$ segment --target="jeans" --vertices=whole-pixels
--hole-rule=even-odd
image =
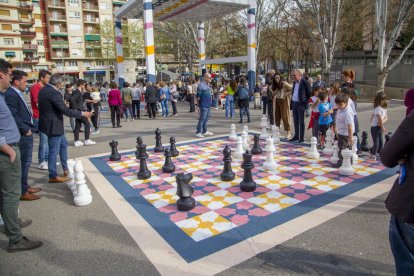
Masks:
[[[164,116],[168,116],[169,113],[168,108],[168,103],[167,99],[164,99],[160,101],[161,103],[162,111],[162,115]]]
[[[105,93],[100,93],[100,95],[102,102],[106,102],[107,100],[107,94]]]
[[[57,136],[48,136],[49,154],[48,160],[48,164],[49,178],[56,178],[57,176],[57,170],[56,166],[57,156],[60,151],[62,136],[64,135],[61,135]]]
[[[16,157],[13,163],[8,156],[0,151],[0,214],[4,222],[5,232],[10,242],[14,243],[19,241],[22,237],[18,219],[18,209],[20,201],[21,191],[21,170],[20,151],[18,146],[12,146],[16,153]]]
[[[90,135],[90,124],[89,119],[85,117],[81,117],[81,119],[76,119],[76,121],[74,133],[74,141],[79,141],[79,134],[82,124],[86,125],[85,126],[85,131],[84,129],[85,135],[85,140],[88,140]],[[49,144],[49,149],[50,147],[50,142]],[[49,155],[50,157],[50,154]]]
[[[304,140],[305,126],[304,119],[306,106],[298,102],[292,102],[292,110],[293,114],[294,124],[295,131],[294,138],[301,140]]]
[[[212,106],[216,108],[218,108],[218,98],[213,98],[213,105]]]
[[[61,163],[63,170],[68,170],[67,159],[68,161],[68,155],[67,151],[68,143],[66,138],[64,134],[63,136],[62,134],[59,147],[59,154]]]
[[[70,117],[70,125],[73,132],[75,129],[75,118],[74,117]]]
[[[189,94],[188,99],[189,97],[190,108],[190,112],[195,112],[195,94]]]
[[[371,155],[375,155],[378,153],[379,153],[383,146],[383,137],[382,128],[378,126],[374,127],[371,127],[371,134],[373,141],[373,145],[370,150]]]
[[[234,96],[232,95],[227,95],[226,97],[226,101],[225,106],[226,104],[225,117],[227,118],[229,117],[234,118],[235,114],[234,105]]]
[[[173,115],[177,114],[177,102],[171,101],[171,103],[173,111]]]
[[[49,149],[48,146],[48,139],[47,135],[39,131],[39,138],[40,138],[38,150],[38,160],[39,164],[48,160],[48,153]],[[39,128],[39,119],[33,119],[36,128]]]
[[[132,116],[135,118],[140,118],[140,100],[132,100]]]
[[[200,115],[197,127],[197,133],[206,133],[207,131],[207,125],[210,115],[210,107],[200,107]]]
[[[29,188],[28,179],[29,170],[32,162],[33,142],[33,135],[29,135],[31,136],[21,136],[20,142],[21,164],[21,181],[22,195],[27,193]]]
[[[244,122],[243,121],[243,114],[245,113],[247,116],[248,122],[250,122],[250,111],[248,106],[241,106],[239,111],[240,117],[240,123]]]
[[[266,112],[268,103],[268,99],[266,95],[266,97],[264,96],[262,97],[263,107],[263,115],[264,115],[268,114]]]
[[[94,113],[91,118],[92,123],[95,129],[95,130],[99,129],[100,123],[100,107],[96,105],[93,106]]]
[[[396,276],[409,276],[414,274],[414,224],[405,223],[401,221],[397,218],[391,214],[389,229],[389,239],[391,247],[395,262],[396,272]]]

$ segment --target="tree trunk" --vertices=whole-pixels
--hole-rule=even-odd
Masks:
[[[388,72],[384,71],[385,72],[378,72],[377,75],[377,92],[384,92],[386,80],[388,75]]]

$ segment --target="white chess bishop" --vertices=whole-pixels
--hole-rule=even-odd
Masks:
[[[308,157],[314,159],[319,159],[320,155],[317,149],[317,139],[316,137],[312,137],[311,140],[311,146],[309,152],[307,154]]]
[[[231,131],[229,137],[230,140],[235,141],[237,140],[236,126],[235,124],[231,124]]]
[[[338,152],[339,154],[338,145],[338,141],[335,141],[333,147],[333,156],[328,160],[333,164],[337,164],[339,160],[339,156]]]
[[[237,147],[235,151],[234,152],[235,157],[240,158],[242,157],[244,152],[243,145],[242,137],[238,136],[237,139]]]
[[[324,154],[326,155],[330,155],[330,156],[334,154],[334,151],[332,142],[333,138],[331,129],[329,128],[326,135],[325,142],[325,147],[323,151]]]
[[[279,144],[280,142],[280,128],[278,126],[274,125],[271,126],[272,132],[272,134],[273,140],[275,144]]]
[[[263,164],[263,168],[266,170],[275,170],[277,167],[278,166],[274,159],[274,153],[276,150],[273,143],[273,139],[274,138],[270,137],[266,139],[266,146],[264,150],[266,153],[266,159],[264,163]]]
[[[263,117],[262,116],[260,126],[262,130],[262,131],[259,137],[259,138],[263,140],[267,139],[269,135],[267,133],[267,126],[268,128],[267,118],[264,114]]]

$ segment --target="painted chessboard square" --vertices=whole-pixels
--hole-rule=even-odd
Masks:
[[[211,210],[204,206],[198,202],[196,202],[196,204],[195,208],[189,211],[181,211],[177,210],[177,207],[175,203],[162,207],[158,208],[159,211],[168,215],[170,220],[175,223],[180,221],[194,217],[211,211]]]
[[[272,213],[256,205],[246,200],[245,200],[238,203],[225,207],[215,210],[215,212],[234,224],[238,226],[248,223],[252,218],[257,217],[263,217]]]
[[[311,178],[316,177],[316,175],[310,172],[307,172],[299,169],[296,169],[281,173],[278,176],[291,180],[291,181],[300,182]]]
[[[323,176],[317,176],[317,177],[305,180],[306,181],[301,181],[300,184],[303,184],[326,192],[327,191],[333,190],[340,187],[345,185],[348,184],[347,182],[336,180]]]
[[[287,187],[284,187],[276,191],[278,192],[301,201],[303,201],[307,200],[312,197],[318,195],[325,193],[325,191],[313,188],[313,187],[298,183]]]
[[[268,188],[263,186],[258,185],[256,188],[256,190],[252,192],[245,192],[240,189],[240,186],[234,186],[224,189],[246,200],[247,199],[257,196],[261,194],[266,193],[271,191],[272,190]]]
[[[195,197],[195,200],[199,202],[203,205],[207,207],[212,210],[215,210],[244,200],[240,197],[223,189],[221,189],[213,192]]]
[[[149,194],[142,196],[156,208],[158,208],[166,206],[175,203],[179,198],[176,194],[176,188],[172,188],[172,189],[167,190]]]
[[[242,180],[241,178],[236,176],[234,180],[230,181],[224,181],[219,178],[221,177],[215,177],[211,179],[208,180],[208,182],[220,188],[221,189],[225,189],[234,186],[239,185],[239,184]]]
[[[298,182],[285,178],[284,178],[278,175],[271,175],[271,176],[259,179],[255,179],[255,182],[259,185],[268,189],[273,190],[277,190],[284,187],[295,184]]]
[[[269,192],[246,200],[272,213],[276,212],[283,209],[291,206],[300,202],[300,200],[284,195],[276,191],[271,191]]]
[[[237,226],[215,212],[211,211],[194,217],[176,222],[175,224],[196,242],[200,241],[219,234],[227,231]]]

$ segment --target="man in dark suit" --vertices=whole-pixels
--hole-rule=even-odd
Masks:
[[[305,129],[304,118],[305,114],[306,106],[311,95],[310,88],[308,83],[302,76],[302,72],[299,70],[292,70],[291,76],[294,80],[292,92],[291,105],[293,115],[295,132],[293,139],[288,140],[292,142],[296,141],[300,143],[304,142],[304,135]]]
[[[314,81],[312,87],[312,91],[316,89],[316,88],[320,88],[321,87],[326,88],[326,84],[325,83],[322,79],[321,75],[319,73],[316,78],[316,79],[315,83]]]
[[[27,73],[20,70],[14,70],[12,73],[12,78],[11,85],[4,94],[6,102],[16,123],[21,136],[19,146],[21,154],[21,181],[22,191],[20,200],[36,200],[40,198],[40,196],[34,194],[41,190],[40,188],[30,187],[28,184],[28,173],[32,162],[33,142],[33,133],[39,132],[38,131],[34,123],[32,113],[27,105],[23,94],[27,85]]]
[[[48,84],[40,90],[38,99],[40,116],[39,123],[39,130],[48,135],[49,155],[48,159],[49,181],[51,183],[65,182],[70,179],[66,177],[57,177],[56,161],[59,151],[61,143],[61,139],[64,139],[64,130],[63,115],[80,119],[82,117],[91,117],[91,112],[83,112],[69,109],[65,104],[60,90],[63,86],[63,79],[61,75],[57,74],[53,74],[50,79]],[[65,154],[67,157],[67,152]]]

